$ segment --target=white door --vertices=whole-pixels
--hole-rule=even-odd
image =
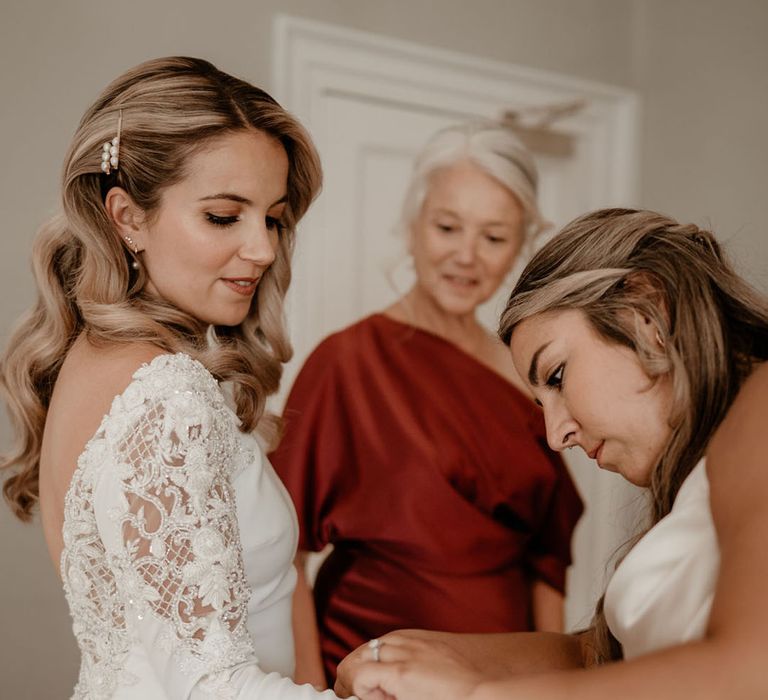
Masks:
[[[471,117],[499,117],[506,109],[560,103],[577,98],[586,101],[585,109],[556,126],[573,135],[574,151],[567,157],[536,156],[541,178],[542,213],[558,226],[584,211],[611,204],[624,204],[630,198],[633,178],[634,98],[630,93],[444,52],[432,51],[388,39],[282,16],[276,24],[276,93],[286,107],[296,113],[309,128],[321,152],[325,181],[323,192],[300,229],[288,313],[296,357],[286,371],[282,397],[306,356],[325,335],[387,305],[409,288],[412,278],[396,223],[413,156],[437,129]],[[626,496],[616,477],[600,473],[590,459],[569,456],[570,469],[588,506],[573,543],[575,564],[570,573],[566,621],[573,627],[586,624],[604,583],[605,559],[625,537],[623,525]],[[481,319],[492,330],[511,287],[506,284],[481,311]]]

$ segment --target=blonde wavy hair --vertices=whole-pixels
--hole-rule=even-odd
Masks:
[[[681,484],[703,456],[708,443],[754,365],[768,359],[768,301],[734,272],[713,234],[694,225],[684,225],[660,213],[624,209],[607,209],[584,215],[570,223],[532,258],[512,292],[500,321],[499,336],[508,345],[516,326],[528,317],[554,310],[579,309],[604,339],[633,349],[649,378],[669,375],[673,386],[672,436],[652,474],[649,492],[651,504],[650,528],[669,513]],[[598,663],[622,657],[621,647],[607,628],[601,598],[593,622],[596,642],[591,662]],[[661,344],[649,341],[638,320],[648,318],[656,327]],[[628,543],[629,549],[642,535]]]
[[[62,211],[40,229],[33,247],[33,268],[39,294],[36,304],[18,323],[0,363],[0,381],[17,437],[15,449],[0,460],[0,469],[16,469],[5,481],[3,491],[16,516],[27,521],[39,496],[39,460],[46,413],[58,373],[73,341],[84,332],[93,344],[146,341],[168,352],[185,351],[202,362],[218,380],[231,382],[237,412],[244,431],[274,428],[274,417],[264,415],[266,397],[277,390],[283,365],[293,353],[284,327],[283,302],[290,280],[290,261],[297,223],[320,189],[321,171],[317,153],[305,129],[264,91],[221,71],[207,61],[182,56],[150,60],[126,72],[109,85],[82,118],[65,159],[62,180]],[[239,326],[208,328],[198,320],[146,291],[146,271],[131,268],[132,255],[121,243],[103,205],[108,189],[119,185],[150,218],[158,209],[164,189],[185,178],[188,159],[215,139],[230,133],[249,130],[265,132],[281,142],[289,159],[287,203],[275,261],[264,274],[245,320]],[[101,171],[102,144],[114,138],[120,113],[122,117],[119,169],[105,176]]]

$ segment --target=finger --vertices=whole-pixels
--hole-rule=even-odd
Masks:
[[[346,671],[339,673],[336,679],[333,690],[336,695],[341,698],[347,698],[354,695],[353,686],[354,679],[356,675],[357,664],[353,667],[347,667]]]
[[[340,698],[345,698],[349,697],[354,694],[351,685],[347,685],[345,681],[337,677],[335,684],[333,689],[335,694]]]
[[[354,694],[361,698],[368,698],[377,690],[389,696],[397,696],[397,680],[401,674],[400,664],[375,662],[368,662],[359,666],[353,680],[353,688]]]
[[[421,638],[407,630],[390,632],[378,638],[381,649],[385,644],[391,647],[407,647],[419,643]],[[373,660],[373,651],[370,646],[374,639],[372,639],[360,645],[346,656],[339,665],[343,666],[356,665],[362,662]]]
[[[391,645],[398,645],[407,644],[414,641],[423,639],[423,637],[412,630],[400,630],[387,633],[380,638],[382,641]]]
[[[369,641],[358,647],[347,655],[340,663],[337,668],[337,676],[334,691],[339,697],[346,698],[353,694],[352,687],[352,681],[356,672],[357,667],[361,664],[371,660],[371,656],[372,652],[369,646]]]
[[[377,688],[373,690],[370,694],[363,696],[357,696],[362,700],[396,700],[394,697]]]
[[[390,663],[395,663],[404,661],[413,658],[416,651],[410,644],[401,643],[399,644],[390,644],[383,641],[379,648],[378,658],[379,662]],[[375,661],[372,654],[366,657],[365,661]]]
[[[422,640],[405,637],[392,637],[386,635],[376,640],[372,640],[359,648],[360,654],[354,661],[355,668],[361,663],[373,661],[390,662],[398,662],[413,658],[417,654],[426,647]],[[374,641],[378,641],[378,652],[371,646]]]

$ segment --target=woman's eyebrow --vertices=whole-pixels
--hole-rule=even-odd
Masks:
[[[199,201],[203,201],[214,200],[222,199],[229,200],[249,205],[252,204],[251,200],[240,195],[232,193],[223,192],[212,195],[201,197]]]
[[[548,342],[539,347],[534,354],[532,358],[528,373],[528,380],[532,386],[538,386],[539,382],[538,373],[538,361],[541,353],[547,348],[550,343]]]
[[[253,203],[250,199],[234,193],[225,192],[214,194],[199,198],[199,201],[219,200],[221,199],[228,200],[247,205],[252,205]],[[270,208],[286,202],[289,199],[287,193],[270,205]]]

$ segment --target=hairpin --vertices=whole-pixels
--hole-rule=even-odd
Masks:
[[[119,165],[119,148],[123,117],[122,110],[120,110],[118,123],[117,134],[110,142],[105,142],[103,145],[101,169],[105,174],[109,175],[112,169],[117,170]]]

